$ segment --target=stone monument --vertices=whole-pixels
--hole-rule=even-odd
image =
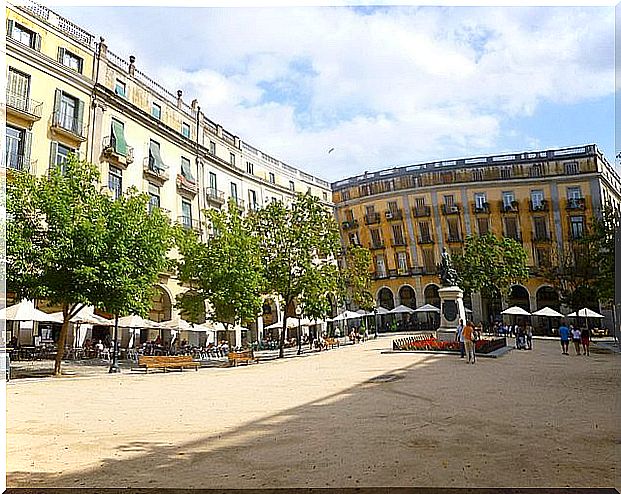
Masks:
[[[441,300],[440,315],[441,324],[436,333],[436,339],[443,341],[451,341],[455,339],[457,327],[460,319],[466,324],[466,319],[465,308],[463,302],[463,290],[457,286],[458,280],[458,276],[447,251],[443,248],[442,259],[439,271],[442,287],[438,292]]]

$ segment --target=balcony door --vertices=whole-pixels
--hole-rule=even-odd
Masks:
[[[29,111],[28,105],[30,88],[30,76],[10,68],[9,73],[7,89],[7,103],[8,105],[23,111]]]

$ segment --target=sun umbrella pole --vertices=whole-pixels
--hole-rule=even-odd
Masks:
[[[109,373],[116,373],[121,372],[117,362],[118,337],[118,314],[115,314],[114,335],[113,340],[112,361],[111,365],[109,369]]]

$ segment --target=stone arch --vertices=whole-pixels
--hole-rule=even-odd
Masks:
[[[439,289],[438,285],[431,283],[426,286],[424,290],[424,296],[425,304],[430,304],[440,308],[440,302]]]
[[[152,296],[152,305],[148,315],[149,319],[158,322],[172,319],[172,308],[173,306],[172,301],[173,299],[172,294],[169,288],[162,284],[154,284],[154,292]]]
[[[560,301],[558,292],[550,285],[542,285],[537,289],[536,294],[536,300],[537,310],[541,309],[545,307],[549,307],[557,311],[560,311]]]
[[[414,289],[410,285],[404,284],[399,289],[398,293],[399,303],[415,310],[416,306],[416,295]]]
[[[530,295],[526,287],[516,284],[511,287],[509,298],[507,299],[508,307],[517,306],[529,312],[530,312]]]
[[[378,290],[377,297],[378,305],[390,310],[395,307],[394,295],[391,289],[387,287],[383,287]]]

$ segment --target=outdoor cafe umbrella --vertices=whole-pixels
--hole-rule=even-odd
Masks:
[[[513,306],[501,312],[501,314],[505,315],[524,316],[530,316],[531,314],[524,309],[518,306]]]
[[[424,305],[418,308],[413,311],[415,314],[422,313],[434,313],[439,314],[441,310],[437,307],[431,304],[424,304]],[[429,315],[427,315],[427,324],[431,324],[430,320],[429,319]]]
[[[533,316],[544,317],[548,318],[548,329],[551,333],[552,327],[552,318],[558,317],[560,318],[565,316],[563,314],[549,307],[545,307],[532,313]]]
[[[396,314],[406,314],[404,313],[410,314],[414,312],[414,309],[413,309],[402,304],[389,311],[389,313]]]
[[[62,319],[55,315],[46,313],[35,308],[33,301],[25,300],[19,303],[0,310],[0,318],[5,320],[18,321],[27,321],[50,322],[63,323]]]
[[[578,325],[579,323],[579,318],[584,317],[586,321],[587,329],[588,327],[588,322],[589,318],[602,319],[606,317],[598,313],[587,308],[583,308],[575,312],[571,313],[566,317],[573,317],[578,319]]]

